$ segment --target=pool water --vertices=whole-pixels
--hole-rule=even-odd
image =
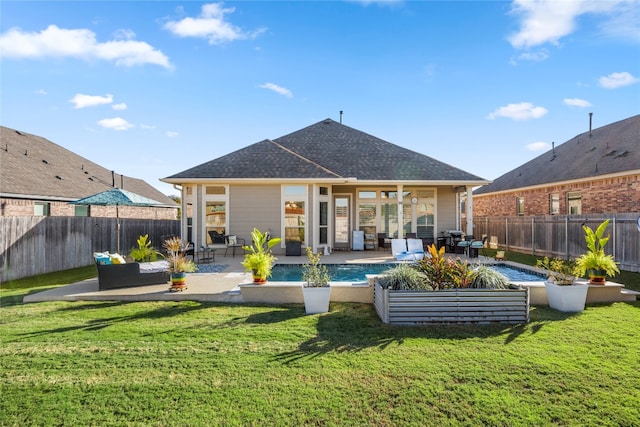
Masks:
[[[395,266],[395,263],[383,263],[381,264],[324,264],[328,270],[332,281],[339,282],[362,282],[366,281],[366,274],[380,274]],[[302,281],[302,266],[295,264],[276,264],[272,270],[272,276],[268,279],[271,281]],[[495,269],[506,276],[509,280],[513,282],[544,281],[544,277],[531,272],[519,269],[514,267],[498,264],[491,267]]]

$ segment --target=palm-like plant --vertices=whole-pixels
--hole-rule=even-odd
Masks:
[[[268,232],[262,232],[255,227],[251,234],[253,244],[241,247],[247,252],[242,263],[246,270],[252,272],[255,283],[264,283],[271,273],[274,262],[278,259],[271,253],[271,248],[282,241],[279,237],[270,238]]]
[[[595,231],[586,225],[582,225],[585,232],[585,239],[588,251],[576,259],[576,275],[583,276],[588,272],[591,278],[591,283],[604,283],[606,276],[613,276],[620,271],[612,255],[606,254],[604,248],[610,238],[610,234],[605,235],[606,229],[610,221],[606,220],[597,227]]]

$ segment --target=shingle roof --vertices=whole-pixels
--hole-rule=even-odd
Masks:
[[[27,198],[51,200],[73,201],[112,188],[112,183],[116,186],[160,202],[172,207],[177,207],[176,203],[154,187],[140,179],[114,174],[109,170],[74,153],[44,138],[6,127],[0,126],[0,194],[4,197]]]
[[[400,181],[416,180],[421,181],[434,181],[487,182],[484,179],[419,153],[401,147],[329,119],[322,121],[274,140],[265,140],[221,157],[168,177],[165,180],[197,178],[226,179],[295,178],[355,178],[359,180]]]
[[[501,176],[488,185],[474,191],[474,195],[508,190],[565,181],[583,179],[635,170],[640,170],[640,114],[578,135],[566,142]]]

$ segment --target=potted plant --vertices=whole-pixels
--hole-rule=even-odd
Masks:
[[[137,240],[138,248],[131,248],[129,255],[134,261],[139,262],[144,262],[155,261],[163,255],[153,247],[151,246],[151,242],[148,238],[148,234],[140,235]]]
[[[574,283],[577,270],[577,263],[571,260],[567,260],[556,258],[551,259],[547,257],[536,262],[536,267],[546,273],[547,277],[545,284],[546,295],[550,307],[563,312],[575,312],[584,311],[588,289],[587,284],[582,284]]]
[[[583,229],[585,232],[585,238],[588,251],[576,259],[577,266],[576,270],[576,274],[580,276],[588,275],[590,279],[589,283],[605,285],[607,277],[611,277],[620,272],[620,271],[612,255],[606,254],[604,248],[610,238],[610,234],[604,235],[610,220],[605,220],[594,230],[583,224]]]
[[[271,274],[272,269],[274,262],[278,259],[271,253],[271,248],[280,242],[281,238],[270,238],[268,232],[263,233],[256,228],[251,233],[253,245],[241,246],[247,252],[242,263],[246,270],[252,273],[254,283],[261,284],[266,283],[267,279]]]
[[[329,311],[330,297],[331,288],[329,283],[331,279],[330,275],[326,266],[320,264],[321,253],[315,254],[312,252],[311,248],[307,247],[306,252],[308,259],[308,263],[304,264],[303,269],[303,297],[305,305],[305,310],[307,314],[323,313]]]
[[[192,260],[187,260],[183,252],[184,247],[183,243],[179,237],[172,237],[166,240],[163,245],[167,252],[168,269],[170,273],[171,285],[169,290],[172,292],[187,290],[186,279],[186,273],[195,272],[196,266]]]

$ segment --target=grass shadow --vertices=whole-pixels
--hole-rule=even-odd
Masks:
[[[20,335],[25,338],[72,332],[93,331],[98,331],[123,322],[134,322],[140,320],[154,320],[174,317],[186,314],[190,312],[208,307],[209,305],[193,301],[180,301],[170,305],[165,303],[161,304],[156,308],[128,315],[117,315],[89,320],[84,323],[65,327],[52,328]],[[132,304],[138,304],[138,302],[120,302],[109,301],[105,302],[88,302],[67,307],[61,308],[60,311],[76,311],[110,309],[126,306]]]

